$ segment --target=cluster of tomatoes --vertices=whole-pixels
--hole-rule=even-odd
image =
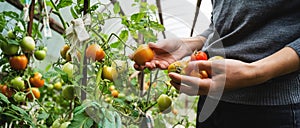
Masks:
[[[30,58],[31,59],[40,60],[44,60],[46,56],[47,52],[47,48],[43,46],[36,46],[36,42],[32,37],[28,36],[17,36],[17,34],[12,31],[8,31],[6,40],[2,40],[1,45],[1,51],[2,51],[1,55],[2,55],[0,59],[5,62],[0,68],[2,68],[2,71],[7,72],[7,75],[4,75],[5,79],[2,79],[0,87],[0,92],[9,98],[12,97],[17,103],[24,102],[26,98],[31,99],[36,98],[36,99],[40,98],[40,92],[39,88],[44,86],[45,81],[44,80],[41,73],[37,72],[31,73],[33,71],[27,71]]]

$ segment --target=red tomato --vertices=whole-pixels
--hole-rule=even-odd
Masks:
[[[207,60],[208,58],[206,53],[202,51],[198,51],[194,52],[191,56],[191,61],[200,60]]]

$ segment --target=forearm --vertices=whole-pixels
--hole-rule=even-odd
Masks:
[[[261,83],[276,77],[280,76],[299,70],[300,66],[299,67],[300,63],[298,54],[291,48],[289,47],[285,47],[283,48],[277,52],[267,57],[252,63],[249,65],[253,65],[255,68],[255,73],[254,77],[256,78],[256,82],[259,83]]]

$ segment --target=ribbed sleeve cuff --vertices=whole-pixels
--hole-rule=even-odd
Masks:
[[[285,45],[294,49],[300,58],[300,38],[298,38],[298,39],[294,41],[287,45]]]

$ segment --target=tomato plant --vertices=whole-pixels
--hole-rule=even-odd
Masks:
[[[5,42],[4,41],[2,45],[1,43],[1,50],[2,50],[4,54],[9,55],[16,55],[18,53],[19,49],[19,45],[13,44],[9,44]]]

